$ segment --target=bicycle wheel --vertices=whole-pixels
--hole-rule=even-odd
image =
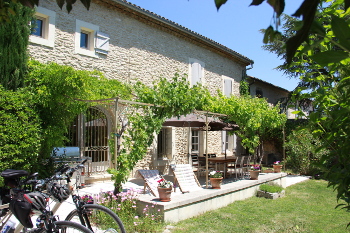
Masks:
[[[94,204],[85,204],[83,207],[83,222],[80,220],[78,212],[75,208],[66,218],[66,221],[70,221],[79,223],[87,227],[95,233],[104,233],[108,232],[113,233],[124,233],[126,232],[123,224],[119,217],[111,210],[108,208],[100,205]]]
[[[52,224],[54,224],[54,228],[50,233],[54,232],[63,233],[92,233],[92,231],[82,225],[78,223],[66,221],[56,221]],[[42,233],[49,232],[48,230],[40,228],[36,228],[26,231],[29,233]]]

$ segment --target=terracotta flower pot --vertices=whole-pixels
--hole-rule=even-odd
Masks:
[[[250,174],[250,179],[253,180],[258,180],[258,177],[260,173],[260,170],[249,170]]]
[[[158,187],[158,189],[159,197],[160,201],[165,202],[169,202],[171,199],[171,194],[172,190],[171,186],[170,188],[164,188]]]
[[[221,189],[221,185],[223,177],[219,178],[210,178],[210,182],[213,189]]]
[[[273,165],[274,171],[274,173],[280,173],[283,166],[284,165]]]

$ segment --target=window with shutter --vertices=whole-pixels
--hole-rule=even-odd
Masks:
[[[109,48],[109,42],[110,40],[109,35],[101,32],[97,32],[96,37],[96,44],[95,50],[97,53],[104,54],[108,54]]]

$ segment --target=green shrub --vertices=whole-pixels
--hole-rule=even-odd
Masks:
[[[278,193],[282,192],[283,188],[282,186],[281,188],[281,186],[274,183],[267,183],[269,184],[264,184],[260,185],[260,188],[258,188],[262,191],[272,193]]]
[[[0,84],[0,162],[0,171],[11,168],[12,169],[19,169],[31,171],[41,163],[39,160],[39,152],[41,144],[42,133],[41,128],[41,121],[36,111],[32,93],[31,93],[26,89],[18,89],[17,91],[5,90]]]
[[[286,166],[290,169],[295,173],[298,173],[304,175],[313,175],[320,174],[320,169],[316,165],[319,160],[324,154],[328,153],[327,149],[317,150],[321,145],[321,141],[319,138],[315,138],[311,133],[309,129],[304,128],[298,129],[293,131],[287,138],[287,142],[285,144],[286,150],[287,148],[286,155]]]

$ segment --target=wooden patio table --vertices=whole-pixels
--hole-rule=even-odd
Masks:
[[[217,169],[217,164],[222,164],[223,162],[224,166],[224,178],[226,178],[226,171],[227,163],[231,162],[235,162],[236,161],[236,157],[231,156],[228,156],[224,157],[218,157],[208,158],[208,161],[211,162],[215,163],[216,165],[216,171]]]

